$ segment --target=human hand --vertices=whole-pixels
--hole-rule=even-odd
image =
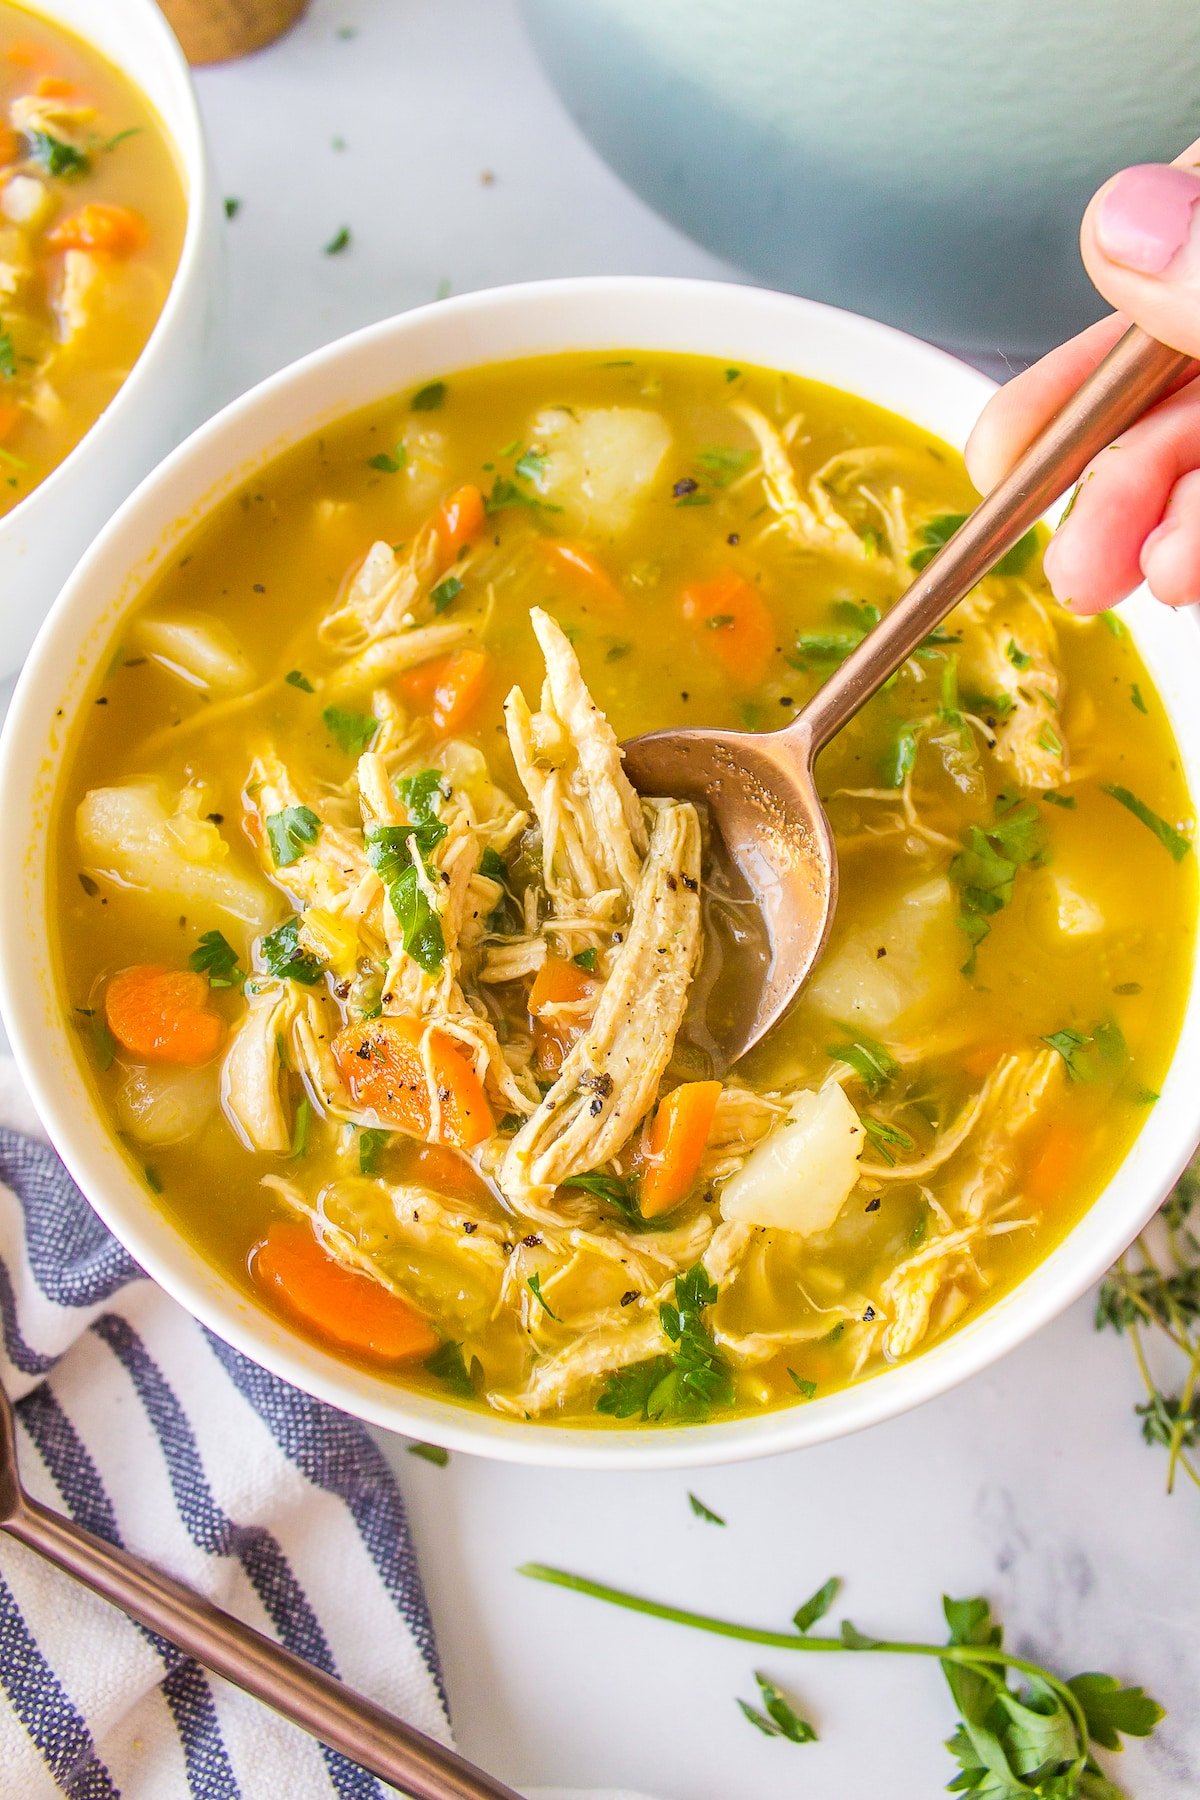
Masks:
[[[1143,165],[1122,171],[1103,186],[1088,206],[1081,229],[1082,258],[1094,285],[1118,311],[1053,351],[1001,389],[985,407],[967,445],[966,458],[972,478],[983,493],[997,482],[1040,429],[1098,363],[1132,321],[1166,344],[1200,358],[1200,144],[1199,140],[1173,165]],[[1045,573],[1057,598],[1079,614],[1091,614],[1116,604],[1144,580],[1159,600],[1173,607],[1200,603],[1200,380],[1199,376],[1179,387],[1094,459],[1082,479],[1075,503],[1045,552]]]

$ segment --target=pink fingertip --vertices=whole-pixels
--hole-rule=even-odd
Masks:
[[[1104,190],[1095,216],[1095,236],[1101,252],[1111,261],[1136,272],[1149,275],[1162,275],[1188,240],[1193,227],[1193,210],[1200,201],[1200,176],[1190,170],[1169,165],[1149,164],[1133,166],[1119,173]]]

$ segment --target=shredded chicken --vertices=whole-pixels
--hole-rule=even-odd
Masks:
[[[663,802],[657,805],[647,858],[638,883],[629,930],[599,999],[590,1027],[566,1056],[555,1084],[513,1140],[499,1174],[500,1188],[518,1206],[527,1198],[547,1197],[566,1177],[598,1167],[617,1153],[650,1107],[674,1047],[700,946],[700,830],[695,809],[688,803]]]
[[[617,894],[628,904],[638,883],[647,844],[646,826],[639,800],[625,775],[616,735],[589,695],[566,633],[544,611],[534,607],[529,617],[545,659],[546,675],[538,714],[531,713],[521,689],[514,689],[505,703],[509,740],[517,769],[541,827],[546,884],[555,904],[573,908]]]

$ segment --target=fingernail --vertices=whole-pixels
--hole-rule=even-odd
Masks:
[[[1109,260],[1137,272],[1150,275],[1162,275],[1189,238],[1193,224],[1193,210],[1200,201],[1200,176],[1191,170],[1167,165],[1150,164],[1131,167],[1118,174],[1104,191],[1096,214],[1095,229],[1098,246]]]
[[[1048,542],[1043,555],[1043,573],[1056,599],[1061,604],[1068,607],[1072,604],[1068,596],[1064,594],[1055,578],[1055,568],[1059,559],[1057,533]]]

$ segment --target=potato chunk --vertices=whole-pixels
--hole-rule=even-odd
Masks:
[[[546,498],[563,509],[574,529],[615,536],[624,531],[632,521],[638,503],[658,476],[671,442],[671,431],[660,414],[646,409],[626,407],[575,409],[554,406],[537,414],[530,424],[531,448],[544,459],[533,481]]]
[[[835,937],[830,951],[819,965],[807,991],[812,1002],[828,1016],[886,1037],[890,1029],[904,1025],[933,1004],[946,1001],[964,955],[956,926],[954,896],[948,881],[939,877],[889,901],[871,918]]]
[[[789,1108],[789,1119],[763,1139],[726,1185],[720,1198],[723,1219],[809,1235],[830,1229],[856,1183],[865,1134],[856,1113],[839,1085],[831,1084],[816,1092],[799,1092]]]

